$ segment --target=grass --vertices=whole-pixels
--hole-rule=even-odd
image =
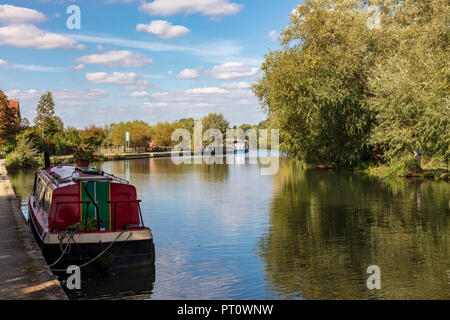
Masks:
[[[434,159],[429,160],[425,160],[419,165],[418,161],[413,156],[406,156],[388,164],[376,165],[371,165],[361,171],[373,176],[384,178],[393,178],[397,177],[412,178],[418,178],[440,180],[449,181],[450,175],[447,164],[445,162]]]

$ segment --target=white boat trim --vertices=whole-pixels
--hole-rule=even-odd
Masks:
[[[152,240],[152,236],[151,232],[148,228],[144,230],[135,230],[119,232],[92,233],[77,233],[73,235],[73,239],[77,244],[99,243],[99,242],[106,243],[116,241],[116,242],[127,241]],[[60,244],[61,242],[58,238],[58,234],[53,234],[47,233],[45,238],[43,240],[44,244]],[[66,244],[70,238],[69,235],[62,240],[62,244]]]

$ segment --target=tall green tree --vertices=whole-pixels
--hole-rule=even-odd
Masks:
[[[280,129],[281,141],[280,149],[311,163],[317,163],[340,167],[354,165],[367,155],[369,134],[374,123],[374,116],[366,102],[366,98],[369,94],[366,83],[370,66],[374,64],[373,53],[376,49],[370,43],[372,38],[366,26],[367,16],[364,10],[364,1],[350,1],[309,0],[299,5],[295,13],[291,15],[291,22],[283,33],[282,49],[268,53],[262,67],[264,75],[252,88],[263,105],[263,109],[270,116],[272,124]]]
[[[105,139],[107,135],[106,131],[101,127],[93,125],[90,125],[84,129],[79,131],[79,133],[80,139],[83,145],[96,148],[100,147]]]
[[[170,123],[166,121],[164,122],[160,122],[152,126],[152,141],[158,146],[160,146],[164,147],[171,146],[173,143],[171,139],[172,139],[172,134],[174,130],[178,128],[176,123]]]
[[[225,134],[227,129],[229,128],[229,123],[225,118],[222,113],[209,113],[209,114],[203,117],[202,120],[202,124],[203,132],[204,132],[209,129],[216,129],[220,131],[221,133]]]
[[[268,53],[262,67],[264,75],[253,87],[265,111],[271,119],[271,125],[280,129],[281,137],[281,149],[310,163],[328,164],[337,167],[354,166],[364,160],[379,158],[389,160],[420,147],[429,156],[444,156],[449,153],[448,60],[448,37],[449,3],[444,0],[392,0],[374,1],[352,0],[304,0],[291,16],[291,22],[282,34],[282,49]],[[377,6],[368,10],[368,4]]]
[[[43,139],[50,137],[54,134],[63,130],[63,124],[62,120],[58,117],[54,115],[55,111],[54,110],[55,104],[53,100],[53,96],[50,91],[42,95],[36,109],[37,114],[34,120],[35,125],[40,129]]]
[[[125,142],[125,133],[130,131],[131,146],[136,147],[145,147],[151,141],[152,137],[152,127],[148,123],[138,120],[130,122],[121,122],[117,124],[111,124],[109,128],[109,133],[107,139],[109,141],[115,146],[124,146]]]
[[[448,52],[449,36],[448,22],[450,17],[450,2],[443,0],[424,0],[418,1],[406,0],[396,6],[394,1],[390,1],[390,7],[383,7],[385,13],[382,17],[381,42],[387,53],[373,69],[373,73],[368,82],[371,94],[369,102],[376,115],[377,123],[370,141],[374,147],[381,149],[386,160],[396,159],[406,154],[412,155],[415,150],[420,149],[426,158],[450,159],[450,130],[449,85],[450,73]]]

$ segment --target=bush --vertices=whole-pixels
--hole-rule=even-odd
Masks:
[[[11,153],[6,156],[6,167],[10,170],[17,170],[23,168],[31,168],[38,167],[42,162],[41,158],[37,149],[28,138],[22,138],[18,140],[16,149]]]
[[[411,177],[423,172],[423,171],[418,162],[413,156],[405,156],[396,161],[393,161],[387,171],[387,175],[393,177]]]

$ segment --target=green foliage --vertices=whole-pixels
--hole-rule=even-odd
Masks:
[[[202,125],[203,133],[209,129],[216,129],[225,134],[227,129],[229,128],[229,123],[225,118],[222,113],[216,114],[218,113],[209,113],[208,115],[203,117],[202,120]]]
[[[175,123],[175,127],[178,129],[179,128],[188,130],[193,136],[194,128],[194,121],[196,121],[192,118],[184,118],[179,120]]]
[[[151,141],[152,135],[152,129],[150,125],[143,121],[136,120],[132,122],[121,122],[117,124],[111,124],[109,129],[109,133],[108,137],[114,146],[123,146],[125,143],[125,133],[130,131],[130,142],[131,146],[136,147],[143,147],[147,146],[148,142]]]
[[[303,2],[291,16],[291,22],[282,35],[282,49],[268,53],[262,67],[264,75],[253,87],[273,127],[280,128],[281,150],[312,164],[355,167],[360,163],[369,159],[389,161],[420,147],[427,157],[449,157],[449,140],[448,71],[448,33],[449,3],[443,0],[405,1],[386,0],[370,2],[378,5],[381,10],[381,28],[368,29],[367,24],[368,18],[367,1],[355,0],[312,0]]]
[[[76,160],[83,160],[92,162],[98,159],[93,149],[89,147],[76,148],[73,154],[73,158]]]
[[[413,156],[409,155],[406,155],[392,162],[391,164],[386,170],[386,175],[389,177],[411,177],[416,175],[422,172],[422,170],[417,160]]]
[[[17,145],[14,151],[6,156],[6,165],[9,170],[15,170],[23,168],[33,168],[38,166],[41,162],[39,152],[37,148],[33,143],[32,139],[25,135],[23,135],[18,138]]]
[[[79,137],[83,145],[86,146],[97,148],[101,146],[107,135],[107,133],[105,129],[94,125],[91,125],[82,130],[79,131]]]
[[[15,110],[9,107],[9,102],[7,97],[4,92],[0,90],[0,146],[6,143],[11,142],[20,129],[20,120],[16,117]]]
[[[448,22],[450,9],[448,1],[436,0],[406,1],[401,5],[395,7],[395,15],[387,14],[382,17],[384,21],[380,39],[386,49],[386,53],[373,69],[373,73],[369,79],[368,85],[372,95],[369,102],[377,117],[377,125],[374,130],[371,140],[372,144],[382,148],[385,160],[392,160],[407,152],[411,154],[419,147],[423,150],[423,155],[428,158],[436,157],[450,159],[450,132],[449,124],[450,116],[448,100],[449,91],[448,82],[450,75],[448,61]]]
[[[354,165],[367,155],[367,140],[374,122],[374,117],[365,101],[368,93],[364,81],[368,67],[373,60],[365,25],[365,16],[362,12],[362,5],[354,1],[334,1],[307,1],[297,7],[298,15],[292,15],[290,24],[284,32],[283,49],[267,54],[262,67],[264,77],[254,85],[253,89],[271,119],[272,124],[280,129],[281,150],[310,163],[330,165],[338,167]],[[353,10],[355,5],[360,7],[360,11]]]
[[[86,222],[85,220],[72,225],[71,227],[76,228],[74,229],[87,232],[92,231],[96,231],[98,230],[98,226],[97,221],[96,219],[92,217],[88,217]]]
[[[176,123],[170,123],[166,121],[167,122],[160,122],[153,126],[152,129],[152,140],[156,145],[157,146],[170,146],[173,144],[171,140],[173,131],[178,128]]]
[[[73,127],[67,127],[64,131],[56,133],[53,137],[53,141],[55,146],[55,153],[59,155],[67,155],[72,154],[73,150],[80,145],[79,130]]]
[[[63,131],[63,124],[62,120],[58,117],[54,115],[54,111],[55,103],[54,103],[52,94],[50,91],[42,95],[36,109],[37,114],[34,120],[34,123],[41,133],[42,140],[49,139],[56,133]]]

